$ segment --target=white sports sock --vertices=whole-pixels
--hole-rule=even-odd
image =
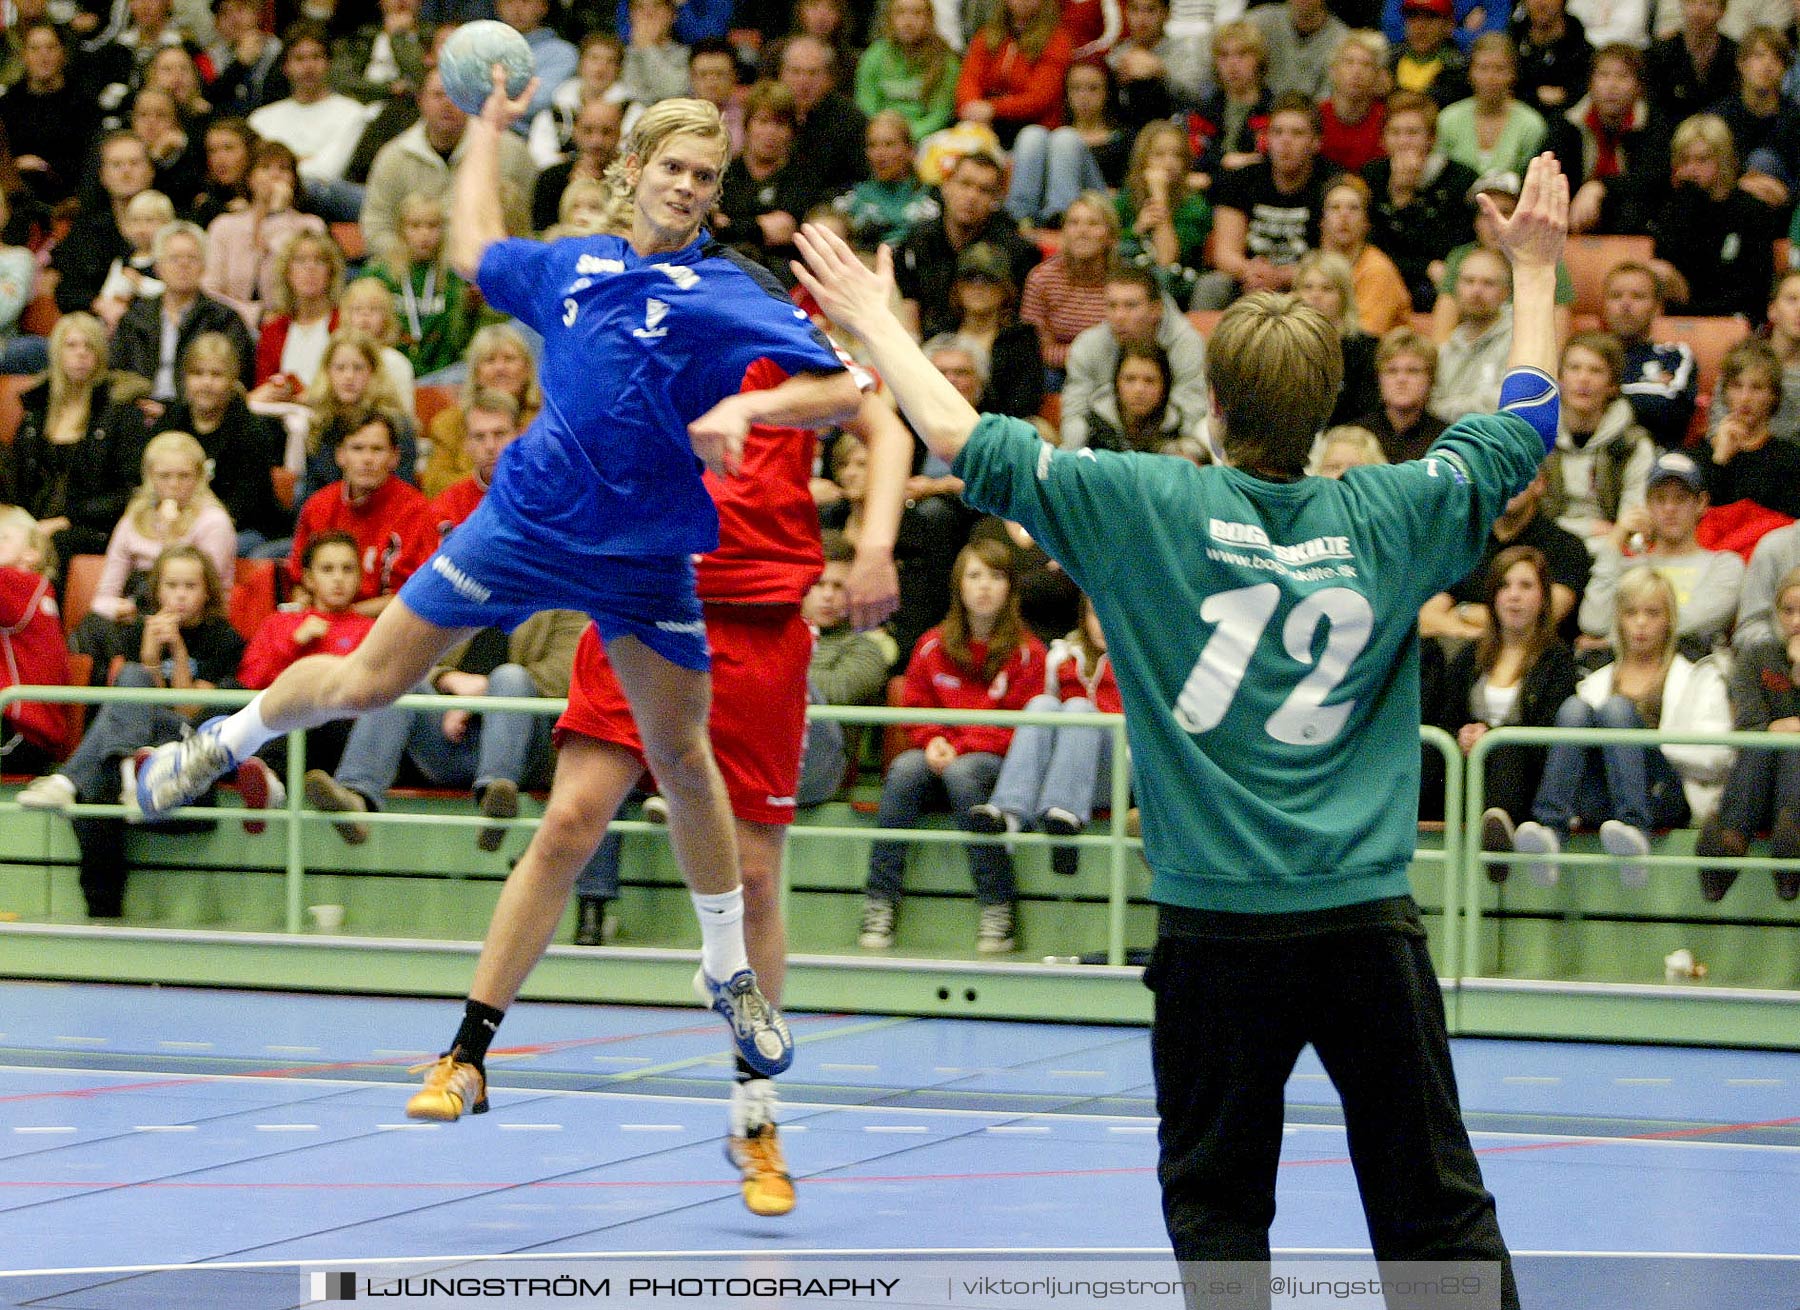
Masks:
[[[727,893],[715,894],[691,893],[702,933],[702,967],[709,978],[721,983],[749,966],[742,928],[744,907],[741,885]]]
[[[247,759],[278,734],[270,730],[264,722],[261,713],[261,706],[265,693],[260,693],[241,709],[228,717],[219,730],[220,739],[231,752],[234,758],[241,762]]]

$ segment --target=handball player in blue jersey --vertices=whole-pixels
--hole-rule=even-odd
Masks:
[[[354,655],[299,660],[249,705],[148,759],[139,772],[139,801],[150,820],[188,804],[272,737],[385,706],[414,686],[444,651],[483,627],[513,628],[537,610],[569,608],[592,616],[643,736],[644,750],[669,802],[672,843],[703,929],[700,991],[727,1022],[747,1064],[779,1073],[793,1057],[786,1023],[763,997],[747,960],[732,817],[708,739],[709,657],[692,559],[718,544],[718,519],[700,468],[734,474],[750,426],[823,427],[856,413],[861,393],[835,353],[767,272],[713,243],[704,230],[729,155],[729,138],[714,106],[701,100],[665,99],[644,113],[608,179],[624,236],[596,235],[545,243],[507,238],[502,216],[498,142],[529,104],[532,90],[508,100],[498,67],[493,94],[467,130],[466,152],[455,179],[449,257],[493,305],[529,324],[544,337],[542,413],[503,455],[483,503],[410,580]],[[475,1011],[440,1065],[454,1082],[456,1046],[480,1040],[492,1018]],[[751,372],[778,385],[746,391]],[[475,1084],[445,1091],[479,1100]]]

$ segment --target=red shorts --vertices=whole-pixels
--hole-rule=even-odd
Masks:
[[[763,824],[792,823],[805,734],[808,669],[814,645],[811,629],[794,606],[708,605],[704,609],[712,660],[712,704],[709,722],[710,737],[736,819]],[[606,657],[595,627],[590,623],[578,643],[568,707],[556,724],[557,739],[570,732],[624,747],[643,757],[643,748],[630,708]]]

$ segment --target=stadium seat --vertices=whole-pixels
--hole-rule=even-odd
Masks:
[[[1039,417],[1043,419],[1054,428],[1060,428],[1061,410],[1061,394],[1054,392],[1047,392],[1044,396],[1039,412]]]
[[[38,294],[26,305],[19,319],[19,329],[27,334],[47,337],[58,321],[61,315],[53,296],[46,294]]]
[[[23,417],[20,396],[39,380],[33,375],[0,375],[0,441],[12,442]]]
[[[881,771],[884,776],[896,758],[912,745],[908,734],[911,724],[889,724],[883,730],[881,753]],[[887,685],[886,704],[891,707],[903,707],[905,679],[904,674],[891,677]]]
[[[1573,312],[1599,314],[1603,307],[1603,286],[1605,277],[1615,265],[1628,260],[1647,261],[1654,256],[1654,242],[1647,236],[1579,235],[1568,238],[1565,260],[1575,291]]]
[[[422,434],[428,434],[432,423],[438,413],[447,408],[455,407],[458,403],[458,389],[450,385],[429,384],[416,386],[414,396],[418,431]]]
[[[1209,310],[1205,311],[1189,311],[1186,315],[1187,319],[1203,338],[1210,338],[1223,312],[1219,310]]]
[[[354,222],[335,222],[329,225],[329,233],[343,252],[348,262],[355,263],[364,259],[367,253],[364,237],[359,224]]]
[[[233,626],[247,642],[253,640],[258,629],[276,609],[276,562],[272,560],[237,559],[235,569],[235,578],[229,604],[229,618]]]
[[[281,465],[271,467],[271,479],[277,500],[286,509],[293,509],[297,490],[297,476],[294,471]]]
[[[85,730],[87,713],[93,707],[79,702],[70,702],[61,707],[68,721],[68,733],[69,751],[71,755]],[[88,686],[91,679],[93,661],[91,655],[71,653],[67,657],[67,674],[65,686]],[[67,759],[67,753],[62,758]]]
[[[63,608],[64,631],[71,636],[79,623],[90,611],[105,560],[103,555],[76,555],[66,563]]]

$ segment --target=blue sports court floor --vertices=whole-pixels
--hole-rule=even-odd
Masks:
[[[748,1215],[719,1152],[727,1069],[717,1022],[699,1010],[521,1004],[507,1020],[491,1064],[493,1112],[452,1125],[413,1125],[401,1115],[414,1064],[447,1041],[461,1008],[445,1001],[7,982],[0,1000],[0,1304],[67,1310],[295,1304],[289,1280],[175,1294],[150,1268],[512,1253],[823,1251],[1167,1252],[1158,1206],[1147,1034],[1141,1029],[817,1015],[795,1016],[801,1054],[785,1086],[784,1142],[801,1191],[797,1211],[778,1221]],[[1466,1040],[1455,1049],[1465,1108],[1517,1265],[1525,1305],[1535,1310],[1800,1307],[1800,1054]],[[1367,1243],[1334,1094],[1309,1052],[1291,1081],[1274,1245],[1287,1251],[1366,1251]]]

